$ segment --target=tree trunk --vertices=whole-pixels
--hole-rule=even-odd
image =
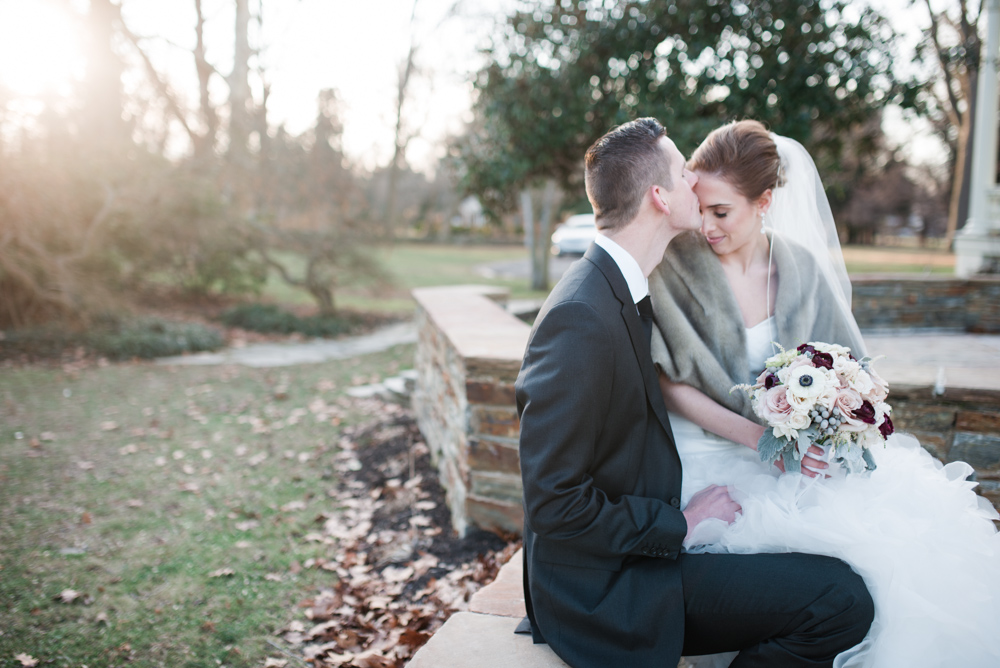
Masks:
[[[249,0],[236,0],[236,13],[233,69],[229,79],[229,99],[230,115],[229,130],[229,162],[235,169],[236,178],[241,179],[247,172],[249,165],[248,141],[251,128],[251,121],[248,109],[250,101],[249,78],[249,61],[252,55],[249,43],[249,25],[250,21]]]
[[[554,179],[547,179],[543,195],[542,206],[538,224],[534,227],[536,232],[533,253],[533,274],[532,289],[544,291],[549,290],[549,269],[551,224],[557,191]]]
[[[204,26],[205,22],[201,0],[195,0],[196,20],[196,43],[193,53],[199,88],[199,107],[201,119],[205,126],[205,130],[203,134],[193,138],[195,160],[200,163],[206,163],[213,157],[218,131],[219,119],[217,111],[212,104],[209,94],[210,77],[216,71],[207,60],[204,38]]]
[[[122,84],[123,62],[112,48],[117,32],[114,24],[120,19],[119,7],[108,0],[91,0],[87,21],[89,29],[91,59],[87,67],[86,106],[86,136],[96,147],[111,151],[122,141],[128,138],[128,133],[122,118],[123,98]]]
[[[410,44],[406,59],[400,69],[397,89],[396,112],[396,119],[394,137],[394,153],[389,167],[384,224],[385,239],[392,241],[397,225],[397,194],[399,173],[405,157],[405,151],[410,139],[403,126],[405,102],[407,98],[408,86],[414,70],[414,62],[416,47],[413,32],[417,5],[419,0],[414,0],[411,13],[410,26]]]

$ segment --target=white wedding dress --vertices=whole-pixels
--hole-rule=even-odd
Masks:
[[[708,433],[683,417],[670,413],[670,421],[683,466],[682,508],[693,494],[711,484],[725,484],[744,509],[732,526],[716,519],[701,523],[685,546],[689,552],[805,552],[839,557],[864,578],[875,603],[876,617],[865,642],[837,657],[836,668],[1000,668],[1000,537],[991,520],[999,517],[990,504],[972,491],[975,484],[965,480],[974,470],[963,462],[943,465],[923,450],[914,438],[900,434],[892,436],[885,447],[872,452],[878,468],[869,475],[835,475],[829,479],[813,479],[797,474],[782,475],[775,467],[761,463],[755,451]],[[762,370],[764,360],[772,354],[772,318],[746,331],[751,369]],[[689,665],[723,667],[729,664],[736,653],[688,659]]]

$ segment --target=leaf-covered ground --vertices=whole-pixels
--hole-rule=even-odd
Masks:
[[[463,608],[469,593],[489,578],[511,549],[490,533],[455,539],[421,438],[407,410],[375,400],[355,400],[345,394],[350,386],[371,382],[411,366],[413,346],[401,346],[387,352],[346,361],[280,369],[225,367],[165,368],[146,363],[113,365],[9,366],[0,369],[0,666],[148,666],[193,667],[286,665],[400,666],[453,609]]]

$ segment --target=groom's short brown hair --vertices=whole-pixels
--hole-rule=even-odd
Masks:
[[[666,136],[666,130],[655,118],[642,118],[614,128],[595,142],[587,151],[585,157],[585,180],[587,194],[594,211],[598,229],[616,229],[628,224],[637,214],[646,191],[653,185],[660,185],[671,191],[673,187],[670,171],[670,159],[660,145],[660,138]]]

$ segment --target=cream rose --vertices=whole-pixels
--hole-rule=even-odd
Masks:
[[[853,377],[849,382],[850,387],[858,392],[863,396],[868,397],[875,391],[875,385],[869,373],[863,370],[862,370]]]
[[[821,342],[810,342],[808,345],[812,346],[817,351],[833,355],[835,358],[840,357],[847,358],[850,353],[850,349],[844,346],[836,344],[832,344]]]
[[[861,365],[856,361],[844,356],[836,356],[833,362],[833,370],[842,381],[842,384],[846,386],[851,380],[853,380],[862,369]]]

